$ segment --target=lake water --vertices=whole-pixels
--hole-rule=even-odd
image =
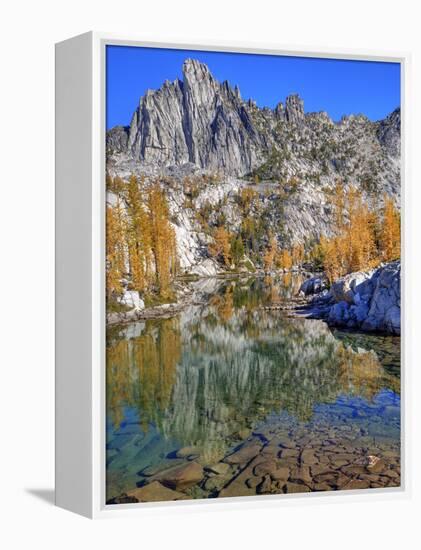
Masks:
[[[200,301],[173,318],[147,321],[109,329],[107,338],[107,499],[112,499],[157,479],[186,498],[210,498],[239,495],[395,486],[400,485],[400,338],[332,331],[321,321],[292,318],[283,310],[265,310],[264,306],[283,302],[295,295],[301,282],[299,278],[286,275],[279,278],[198,281],[203,288]],[[162,474],[195,462],[200,473],[183,485]]]

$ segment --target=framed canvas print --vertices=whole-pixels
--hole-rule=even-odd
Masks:
[[[406,324],[401,305],[405,158],[405,56],[301,51],[226,45],[154,44],[89,33],[56,45],[57,308],[56,415],[56,504],[91,517],[137,511],[148,506],[283,501],[295,496],[349,498],[389,498],[405,491],[405,406],[401,332]]]

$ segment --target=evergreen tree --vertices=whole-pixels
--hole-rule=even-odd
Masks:
[[[235,236],[234,234],[231,239],[231,244],[230,242],[231,250],[231,255],[233,260],[236,266],[243,259],[244,255],[244,247],[242,239],[240,235]]]

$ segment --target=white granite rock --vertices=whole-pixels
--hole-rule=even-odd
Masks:
[[[118,300],[121,304],[126,306],[130,308],[130,309],[141,310],[145,308],[144,301],[140,297],[138,291],[126,290],[122,296]]]

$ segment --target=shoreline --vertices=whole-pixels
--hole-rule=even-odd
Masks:
[[[342,328],[372,334],[387,334],[393,336],[400,336],[401,330],[400,285],[400,260],[395,260],[368,271],[354,272],[346,275],[334,281],[328,289],[322,278],[313,278],[301,287],[302,298],[306,302],[295,309],[296,315],[310,319],[318,319],[326,322],[329,327]]]
[[[131,413],[125,412],[124,421],[110,429],[108,469],[117,477],[107,488],[107,504],[151,501],[219,498],[250,495],[296,493],[393,487],[400,484],[398,375],[387,372],[378,357],[358,342],[354,345],[345,343],[355,365],[350,379],[349,361],[343,361],[343,347],[338,344],[337,369],[330,369],[332,334],[325,321],[297,322],[288,319],[295,309],[307,307],[313,297],[298,294],[299,279],[280,303],[271,298],[270,284],[264,286],[260,302],[253,300],[254,287],[240,281],[236,284],[240,292],[248,296],[254,312],[253,323],[264,331],[267,316],[269,332],[275,339],[286,335],[294,344],[284,356],[285,373],[294,373],[291,378],[282,376],[282,361],[272,370],[273,361],[259,360],[260,379],[246,366],[256,364],[231,343],[228,351],[218,325],[204,326],[197,333],[194,322],[181,340],[181,345],[194,335],[204,335],[193,356],[185,358],[190,368],[177,358],[172,341],[161,338],[166,329],[159,322],[148,327],[140,325],[139,337],[152,336],[158,351],[165,348],[165,357],[151,368],[153,377],[141,379],[147,389],[150,379],[157,379],[156,389],[168,390],[161,378],[154,375],[167,363],[168,356],[173,354],[172,369],[176,364],[170,400],[165,402],[166,427],[144,433],[140,420],[149,406],[149,401],[135,401]],[[191,285],[181,304],[153,307],[142,313],[150,318],[169,317],[190,304],[207,304],[212,292],[224,297],[224,290],[213,282]],[[127,473],[122,466],[132,460],[132,448],[138,453],[144,448],[145,458],[135,472]],[[227,369],[234,382],[227,398],[223,365],[237,365],[234,371]],[[197,398],[204,391],[213,398],[205,409],[207,422],[203,424],[201,400]],[[127,365],[144,365],[144,356],[130,358],[124,350],[115,361],[126,356]],[[138,349],[135,330],[130,335],[122,334],[117,337],[130,340],[124,349]],[[163,412],[158,399],[153,415],[146,416],[153,424]],[[266,338],[251,334],[251,340],[262,341],[261,358],[267,355]],[[218,446],[207,445],[208,435],[217,427]],[[115,384],[123,402],[128,394],[120,385],[122,377],[115,377]],[[191,390],[198,368],[202,369],[201,386]],[[172,426],[182,424],[177,441],[170,440]],[[233,409],[219,416],[220,403],[230,403]],[[259,315],[259,310],[280,310],[279,314]],[[139,380],[131,380],[127,388],[139,389]],[[282,405],[282,413],[271,413],[275,403]],[[154,440],[161,453],[158,457],[150,441]],[[327,393],[316,388],[321,378]],[[370,402],[366,405],[354,400],[356,396]],[[248,373],[247,383],[236,385],[241,379]],[[234,339],[238,337],[241,324],[233,323],[237,328]],[[393,391],[393,395],[381,394],[384,388]],[[240,408],[246,395],[249,407]],[[248,316],[239,303],[239,315]],[[189,425],[184,427],[183,420],[188,413]],[[184,400],[186,395],[191,401],[187,409]],[[290,332],[290,324],[296,326],[298,332]],[[202,431],[193,430],[189,421],[195,427],[200,426]],[[210,374],[217,372],[220,376],[214,379]],[[200,317],[206,317],[199,308]]]
[[[141,309],[134,309],[126,311],[116,312],[106,312],[106,328],[120,324],[124,325],[139,321],[152,319],[167,318],[172,316],[180,312],[187,307],[195,304],[195,293],[193,290],[191,295],[182,297],[179,302],[173,303],[166,303]],[[289,274],[300,274],[314,276],[316,272],[312,272],[306,269],[293,269],[286,271],[282,270],[278,271],[266,272],[262,270],[256,271],[255,273],[241,272],[232,273],[228,272],[208,276],[180,277],[176,282],[183,283],[194,283],[199,281],[214,280],[219,280],[223,281],[228,280],[259,278],[263,278],[267,276],[277,276]],[[202,304],[201,300],[198,304]]]
[[[285,312],[286,316],[293,318],[303,318],[324,321],[330,328],[341,328],[357,332],[386,335],[400,335],[400,262],[391,262],[369,272],[360,272],[352,273],[338,279],[328,287],[324,272],[296,269],[265,272],[261,270],[254,273],[222,273],[211,276],[182,277],[177,280],[182,290],[182,295],[178,302],[166,303],[144,308],[118,312],[110,312],[106,314],[106,327],[125,325],[139,321],[169,318],[181,312],[190,305],[204,305],[206,300],[199,296],[200,291],[188,286],[200,281],[215,280],[223,281],[282,276],[288,274],[300,274],[306,277],[299,290],[293,297],[282,302],[260,306],[260,310]],[[386,288],[387,296],[383,296]]]

